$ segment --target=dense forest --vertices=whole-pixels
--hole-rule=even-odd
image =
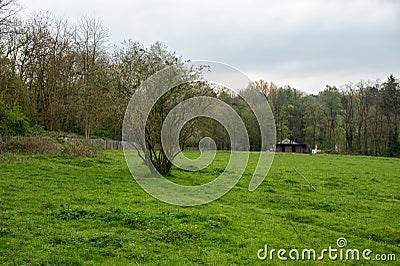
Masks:
[[[73,25],[48,13],[35,14],[31,19],[23,19],[18,16],[18,4],[12,0],[0,0],[0,135],[34,135],[44,131],[57,132],[89,138],[103,138],[120,140],[123,116],[129,100],[136,88],[151,75],[168,66],[179,65],[186,61],[159,42],[147,47],[137,41],[127,40],[119,44],[111,44],[108,39],[108,30],[98,19],[91,17],[83,17],[77,24]],[[357,81],[339,87],[327,85],[316,95],[308,94],[289,86],[279,87],[273,83],[261,80],[256,83],[269,102],[275,118],[278,143],[286,139],[315,146],[327,152],[400,157],[399,125],[400,107],[400,89],[399,80],[393,75],[389,73],[386,81]],[[249,133],[252,151],[260,148],[259,128],[254,116],[241,98],[222,90],[215,92],[215,96],[231,105],[244,120]],[[198,123],[199,130],[215,139],[220,149],[229,147],[226,132],[216,123]]]

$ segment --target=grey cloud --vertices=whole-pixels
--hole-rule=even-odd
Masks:
[[[26,6],[28,10],[49,9],[57,15],[61,14],[73,21],[84,13],[99,16],[110,29],[111,39],[115,43],[130,37],[147,45],[157,40],[163,42],[185,58],[221,61],[257,74],[259,79],[264,74],[272,78],[288,77],[288,82],[294,82],[304,89],[321,88],[327,83],[326,78],[337,76],[337,82],[343,82],[343,76],[356,77],[370,75],[371,79],[379,78],[390,73],[400,75],[400,52],[398,48],[400,40],[400,1],[390,0],[363,0],[347,1],[343,0],[267,1],[258,0],[250,1],[214,1],[210,0],[196,1],[162,0],[138,1],[118,0],[111,2],[107,1],[80,1],[74,0],[57,3],[49,0],[23,0],[22,5]]]

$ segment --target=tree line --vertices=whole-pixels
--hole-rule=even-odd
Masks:
[[[180,67],[185,61],[161,43],[157,42],[147,47],[136,41],[127,40],[117,45],[109,43],[108,32],[99,19],[91,17],[82,17],[79,22],[73,25],[48,13],[37,14],[29,19],[23,19],[17,14],[18,6],[14,0],[0,0],[0,135],[20,135],[33,134],[39,130],[71,133],[90,138],[97,137],[120,140],[122,124],[125,109],[134,91],[149,77],[160,70],[170,66]],[[399,127],[400,103],[400,90],[399,81],[391,74],[386,81],[363,81],[347,84],[341,87],[328,86],[316,95],[308,94],[289,86],[279,87],[273,83],[260,80],[255,83],[266,97],[275,117],[278,143],[287,139],[302,143],[306,143],[326,151],[368,155],[395,156],[400,157]],[[196,88],[196,95],[205,95],[217,97],[232,106],[242,118],[248,130],[252,150],[260,150],[260,130],[254,115],[242,99],[224,90],[216,91],[209,86],[184,86],[181,91]],[[200,119],[194,124],[198,129],[184,132],[191,132],[183,139],[195,142],[203,135],[211,136],[215,140],[219,149],[229,149],[229,140],[225,131],[217,122]],[[157,135],[149,137],[156,144]],[[157,113],[158,104],[152,113]],[[162,110],[169,110],[174,106],[170,106]],[[181,92],[170,95],[178,95],[182,96]]]
[[[274,115],[276,126],[277,142],[288,140],[300,143],[305,143],[328,152],[369,155],[400,157],[399,127],[400,107],[400,88],[399,81],[391,74],[386,81],[360,81],[356,83],[349,83],[344,85],[339,89],[335,86],[326,86],[324,90],[315,95],[305,93],[289,86],[279,87],[272,82],[268,83],[262,80],[255,82],[266,97]],[[218,96],[233,106],[244,119],[252,141],[252,149],[259,149],[258,135],[255,117],[248,114],[248,108],[242,99],[224,93]]]
[[[70,25],[64,20],[56,18],[48,13],[35,14],[28,22],[14,17],[1,25],[2,35],[0,42],[0,106],[2,117],[2,134],[24,134],[28,126],[41,128],[45,130],[75,133],[89,138],[94,136],[115,139],[121,139],[121,127],[124,111],[129,100],[136,88],[151,75],[167,66],[181,63],[182,59],[158,42],[146,48],[137,41],[127,40],[119,45],[111,45],[108,40],[108,31],[97,18],[84,17],[75,25]]]

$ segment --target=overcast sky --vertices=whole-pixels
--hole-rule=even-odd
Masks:
[[[93,15],[99,18],[109,30],[111,43],[118,43],[125,39],[137,40],[147,46],[156,41],[160,41],[185,59],[217,61],[231,65],[243,71],[255,80],[261,79],[272,81],[281,86],[288,84],[296,88],[309,92],[317,92],[324,89],[326,84],[339,86],[349,82],[357,82],[362,79],[385,79],[391,73],[400,77],[400,1],[392,0],[320,0],[238,1],[216,0],[186,1],[173,0],[169,1],[155,0],[115,0],[111,1],[77,0],[62,1],[52,0],[19,0],[24,9],[24,14],[47,10],[59,17],[64,17],[74,24],[83,15]]]

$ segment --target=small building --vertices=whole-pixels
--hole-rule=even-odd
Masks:
[[[276,144],[276,152],[280,152],[297,153],[308,153],[310,150],[310,148],[308,144],[302,144],[286,139],[280,143]]]

